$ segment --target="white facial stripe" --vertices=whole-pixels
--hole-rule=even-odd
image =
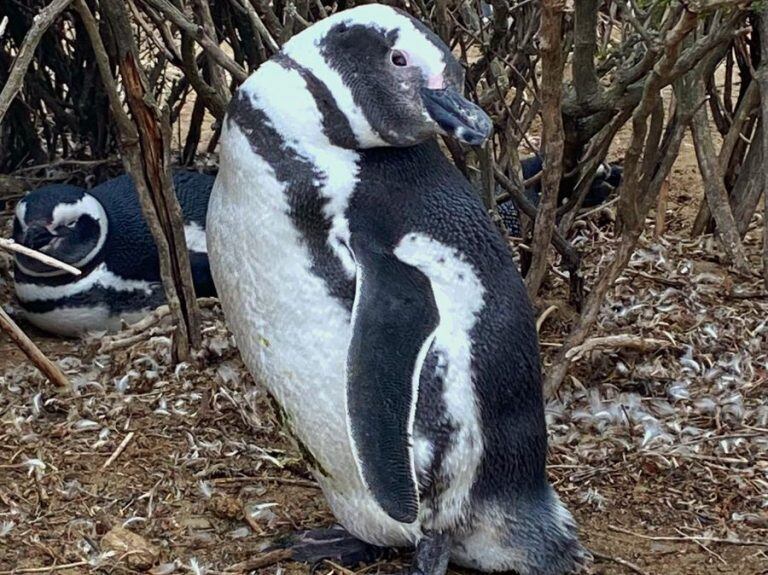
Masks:
[[[85,194],[83,198],[76,202],[57,205],[53,211],[51,228],[52,230],[59,226],[64,225],[78,218],[83,215],[88,215],[98,222],[100,228],[98,241],[95,247],[84,257],[71,265],[76,267],[80,267],[84,266],[92,260],[102,249],[106,240],[108,231],[108,219],[105,211],[100,202],[94,197],[89,194]]]
[[[26,220],[26,204],[25,200],[22,200],[17,203],[15,210],[15,218],[19,221],[22,231],[26,231],[28,227]]]
[[[444,384],[443,400],[449,416],[456,425],[455,441],[444,457],[443,469],[452,479],[441,497],[442,517],[459,517],[473,484],[483,451],[483,440],[480,423],[480,414],[472,381],[471,366],[472,342],[470,334],[484,305],[484,288],[474,269],[459,251],[423,234],[410,233],[402,239],[395,250],[395,255],[404,262],[417,268],[427,276],[430,282],[441,321],[434,333],[433,349],[441,356],[438,368],[442,373]],[[437,530],[450,526],[433,525]]]
[[[293,38],[283,46],[283,52],[310,71],[327,87],[334,98],[338,109],[347,117],[351,128],[358,142],[364,147],[383,146],[387,144],[371,126],[360,107],[355,103],[351,92],[337,72],[329,66],[320,52],[318,45],[321,38],[327,31],[329,27],[323,26],[324,30],[321,35],[314,33],[316,27],[336,17],[332,16],[314,25],[309,29]]]
[[[340,260],[349,278],[354,276],[355,264],[345,244],[349,244],[349,228],[345,213],[349,199],[358,181],[358,154],[353,151],[333,146],[324,131],[322,123],[322,115],[315,100],[299,72],[285,68],[273,62],[266,62],[260,67],[258,82],[245,82],[245,93],[250,96],[252,104],[266,113],[269,117],[273,127],[285,140],[287,146],[313,164],[315,170],[324,176],[322,181],[316,182],[319,192],[329,200],[324,207],[324,214],[332,221],[328,236],[328,244]],[[286,99],[290,99],[292,105],[286,106]]]
[[[184,227],[184,232],[188,249],[190,252],[203,253],[207,253],[207,243],[205,231],[197,222],[189,222]]]
[[[104,211],[101,205],[93,196],[87,194],[75,203],[63,203],[56,206],[53,211],[52,216],[52,225],[54,228],[61,225],[65,225],[83,215],[88,215],[98,221],[104,219]]]
[[[356,24],[375,28],[385,31],[398,30],[398,38],[394,48],[406,53],[411,63],[416,64],[426,72],[428,77],[437,74],[442,74],[445,68],[445,63],[442,51],[421,32],[417,29],[412,20],[396,10],[388,6],[376,4],[369,4],[338,13],[339,21],[353,25]]]
[[[143,291],[148,295],[152,295],[152,283],[141,280],[127,280],[118,276],[107,269],[106,264],[102,263],[92,272],[85,277],[67,284],[56,286],[50,286],[21,282],[16,282],[15,287],[18,299],[23,302],[46,300],[54,300],[75,295],[91,289],[96,286],[114,289],[118,291]]]
[[[338,107],[347,117],[353,132],[362,148],[388,145],[371,126],[360,107],[355,102],[351,92],[338,73],[327,64],[319,49],[323,39],[331,28],[341,23],[366,26],[385,31],[398,30],[398,39],[394,47],[407,53],[411,62],[422,69],[426,79],[443,74],[446,64],[441,50],[416,28],[410,19],[390,7],[376,4],[369,4],[336,14],[316,23],[310,28],[294,37],[283,46],[283,52],[309,70],[322,82],[326,85],[335,99]]]

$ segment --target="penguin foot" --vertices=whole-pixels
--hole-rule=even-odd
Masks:
[[[291,559],[295,561],[309,563],[311,567],[310,572],[314,572],[316,567],[324,560],[328,559],[345,567],[355,567],[361,564],[369,564],[393,556],[393,551],[389,549],[371,545],[354,537],[341,527],[335,526],[330,528],[309,530],[295,533],[281,538],[266,550],[286,549],[291,551]]]
[[[418,543],[413,558],[412,564],[408,575],[445,575],[449,562],[451,547],[451,541],[449,536],[444,533],[427,533]]]

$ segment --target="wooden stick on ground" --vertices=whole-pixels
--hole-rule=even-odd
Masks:
[[[768,541],[730,539],[717,537],[692,535],[690,536],[652,536],[636,532],[614,525],[608,525],[610,530],[629,535],[642,539],[654,541],[685,542],[689,543],[696,541],[715,543],[739,546],[747,546],[768,547]]]
[[[66,377],[60,369],[49,359],[42,352],[18,326],[6,312],[0,306],[0,330],[6,332],[10,338],[43,374],[55,385],[59,387],[69,387],[69,383]]]
[[[36,49],[44,33],[61,13],[73,0],[54,0],[35,17],[32,26],[25,37],[7,80],[0,94],[0,123],[16,95],[22,87],[24,76],[34,55]]]
[[[17,243],[13,240],[4,238],[0,238],[0,248],[16,253],[18,253],[37,260],[49,266],[60,269],[76,276],[81,275],[82,271],[74,267],[33,249],[24,246]]]
[[[648,573],[636,565],[622,558],[602,553],[590,549],[591,554],[596,558],[601,559],[605,561],[609,561],[614,562],[625,567],[631,571],[640,575],[648,575]]]
[[[565,354],[566,358],[573,362],[579,360],[585,354],[596,349],[603,349],[608,348],[612,349],[619,348],[634,349],[640,351],[647,351],[663,347],[672,346],[671,342],[657,339],[640,337],[627,334],[616,335],[590,338],[583,343],[570,348]]]
[[[158,332],[152,329],[166,317],[172,314],[168,305],[162,305],[143,318],[125,328],[115,335],[103,338],[98,351],[101,354],[108,354],[120,349],[126,348],[159,334]],[[206,298],[198,298],[198,305],[200,309],[207,308],[211,308],[218,304],[219,299],[211,297]],[[169,333],[166,329],[164,333]]]
[[[225,571],[225,573],[236,572],[245,572],[270,566],[283,561],[290,560],[292,556],[292,550],[288,549],[275,549],[229,567]]]
[[[101,470],[107,469],[120,455],[126,448],[128,444],[134,436],[136,432],[132,431],[128,433],[115,450],[102,466]]]

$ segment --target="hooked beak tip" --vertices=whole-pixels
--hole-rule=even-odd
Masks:
[[[461,127],[457,129],[455,136],[460,140],[471,146],[482,146],[490,138],[491,128],[489,125],[487,128],[476,130],[468,130]]]
[[[422,90],[422,97],[428,114],[443,132],[469,145],[476,146],[483,144],[490,136],[493,127],[491,119],[480,107],[462,96],[457,90],[450,87],[442,89],[432,89],[426,88]]]

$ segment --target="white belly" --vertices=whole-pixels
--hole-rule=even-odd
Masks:
[[[142,309],[116,314],[111,312],[106,302],[95,301],[92,305],[76,305],[72,307],[58,307],[50,311],[41,313],[24,312],[23,316],[31,323],[42,330],[59,335],[74,337],[90,332],[107,331],[111,332],[118,331],[122,326],[122,322],[133,323],[147,315],[152,310],[149,305]],[[127,280],[113,274],[103,262],[86,276],[62,285],[51,286],[15,281],[16,296],[23,305],[39,301],[62,300],[71,297],[85,294],[95,288],[107,288],[122,292],[138,293],[145,297],[149,304],[154,293],[158,288],[157,284],[141,280]]]
[[[75,337],[82,336],[90,332],[116,332],[120,330],[124,323],[129,325],[142,319],[152,311],[148,308],[143,310],[116,315],[110,313],[109,309],[104,304],[90,307],[59,308],[48,312],[40,313],[23,312],[23,317],[33,325],[44,331],[66,337]]]
[[[209,206],[207,229],[211,269],[228,325],[233,332],[246,365],[280,403],[297,438],[309,449],[319,466],[316,475],[337,518],[351,532],[364,540],[382,545],[402,545],[416,541],[419,531],[418,523],[410,526],[395,522],[377,506],[362,484],[352,454],[346,420],[345,368],[347,350],[351,336],[350,315],[341,303],[329,295],[324,282],[310,271],[311,260],[290,220],[282,184],[276,180],[270,166],[253,151],[239,128],[231,127],[225,132],[220,168]]]

